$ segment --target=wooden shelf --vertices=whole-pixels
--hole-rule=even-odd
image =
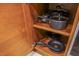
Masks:
[[[47,47],[39,46],[37,46],[35,47],[36,51],[37,52],[43,55],[50,56],[63,56],[64,54],[64,52],[59,53],[53,52]],[[46,38],[42,40],[43,42],[47,43],[49,40]]]
[[[69,24],[66,29],[60,30],[55,29],[50,27],[49,24],[43,23],[38,23],[38,22],[34,24],[33,27],[40,29],[46,30],[52,32],[57,33],[62,35],[69,36],[71,31],[72,26]]]

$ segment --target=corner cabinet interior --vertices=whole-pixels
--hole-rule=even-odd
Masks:
[[[78,4],[55,4],[52,3],[48,4],[30,4],[30,8],[33,19],[33,29],[36,35],[33,36],[37,36],[37,39],[35,38],[37,41],[41,41],[45,43],[47,43],[49,41],[48,38],[42,38],[42,35],[44,34],[40,34],[39,31],[41,30],[42,31],[46,31],[59,34],[62,35],[63,39],[62,37],[62,40],[65,44],[66,47],[64,51],[59,53],[53,52],[47,47],[39,46],[40,45],[35,46],[35,51],[43,55],[52,56],[62,56],[67,55],[68,50],[70,46],[70,44],[72,40],[76,26],[78,22],[79,16],[79,8]],[[68,26],[66,28],[62,30],[58,30],[53,28],[49,26],[49,24],[41,22],[38,22],[36,18],[35,17],[39,15],[42,15],[42,13],[49,9],[53,9],[57,6],[55,5],[60,5],[64,7],[62,8],[68,9],[70,12],[70,17],[69,21],[70,19]]]
[[[54,3],[50,4],[45,4],[39,3],[41,4],[0,4],[0,55],[10,56],[11,55],[25,55],[32,51],[35,51],[43,55],[54,56],[68,55],[67,54],[68,50],[70,46],[70,44],[72,40],[76,26],[78,22],[79,12],[79,8],[78,4],[60,4],[63,6],[67,9],[70,10],[71,15],[69,24],[68,25],[66,29],[60,30],[55,29],[50,27],[49,24],[36,22],[36,18],[37,16],[42,14],[45,11],[49,9],[54,9],[57,4],[52,4]],[[39,46],[36,45],[35,47],[35,43],[39,41],[44,41],[46,44],[48,41],[48,39],[47,38],[43,38],[42,40],[42,35],[38,32],[39,30],[50,31],[48,32],[56,33],[62,35],[62,39],[63,37],[62,41],[65,42],[66,47],[64,51],[59,53],[57,53],[50,51],[51,50],[47,47]]]

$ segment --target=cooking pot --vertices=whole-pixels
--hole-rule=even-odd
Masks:
[[[50,21],[49,19],[50,26],[56,29],[62,29],[66,28],[66,27],[68,24],[69,18],[69,14],[68,10],[61,8],[61,6],[56,6],[56,9],[51,12],[50,20],[51,19]]]
[[[56,29],[62,29],[67,28],[65,27],[69,24],[68,23],[69,18],[62,16],[53,16],[49,23],[50,23],[50,26]]]
[[[55,9],[51,10],[50,9],[48,13],[52,15],[53,16],[60,14],[61,15],[67,17],[69,17],[70,13],[69,14],[69,10],[63,8],[59,5],[57,5]]]

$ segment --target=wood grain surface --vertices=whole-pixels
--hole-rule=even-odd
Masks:
[[[32,37],[31,32],[29,29],[30,29],[30,26],[28,24],[28,20],[31,20],[29,18],[30,14],[28,13],[30,13],[29,6],[27,3],[26,5],[20,4],[0,4],[0,55],[24,55],[31,51],[32,51],[32,43],[31,45],[32,40],[30,39],[32,39],[31,35]],[[26,15],[28,16],[24,16],[25,14],[25,10],[24,12],[25,9],[26,8]],[[25,25],[26,22],[26,24],[27,25],[29,26],[26,26]],[[25,22],[25,19],[27,21]],[[25,5],[26,7],[24,7]],[[30,22],[29,23],[30,25]]]

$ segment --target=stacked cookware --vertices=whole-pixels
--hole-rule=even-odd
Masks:
[[[47,44],[41,41],[37,42],[36,45],[38,45],[42,46],[47,47],[53,52],[59,53],[64,51],[65,49],[65,43],[61,41],[61,35],[49,32],[44,33],[47,35],[45,36],[51,39],[50,41],[49,39],[49,42]]]
[[[58,5],[57,7],[56,5],[56,9],[52,10],[50,10],[41,16],[39,16],[37,17],[39,21],[46,23],[49,23],[51,27],[55,28],[56,29],[65,29],[67,27],[70,16],[69,18],[69,11],[66,9],[65,9]]]
[[[65,9],[58,5],[57,7],[56,5],[56,8],[52,10],[50,10],[44,14],[40,16],[36,17],[38,18],[38,21],[49,24],[52,28],[60,30],[65,29],[67,27],[69,20],[70,16],[69,18],[70,14],[69,16],[69,11],[66,9]],[[37,42],[37,45],[40,45],[48,47],[51,51],[57,52],[61,52],[65,50],[65,43],[64,43],[59,39],[61,39],[61,35],[49,32],[44,33],[47,35],[45,36],[47,36],[52,39],[47,43],[49,44],[45,44],[45,43],[41,41]]]

